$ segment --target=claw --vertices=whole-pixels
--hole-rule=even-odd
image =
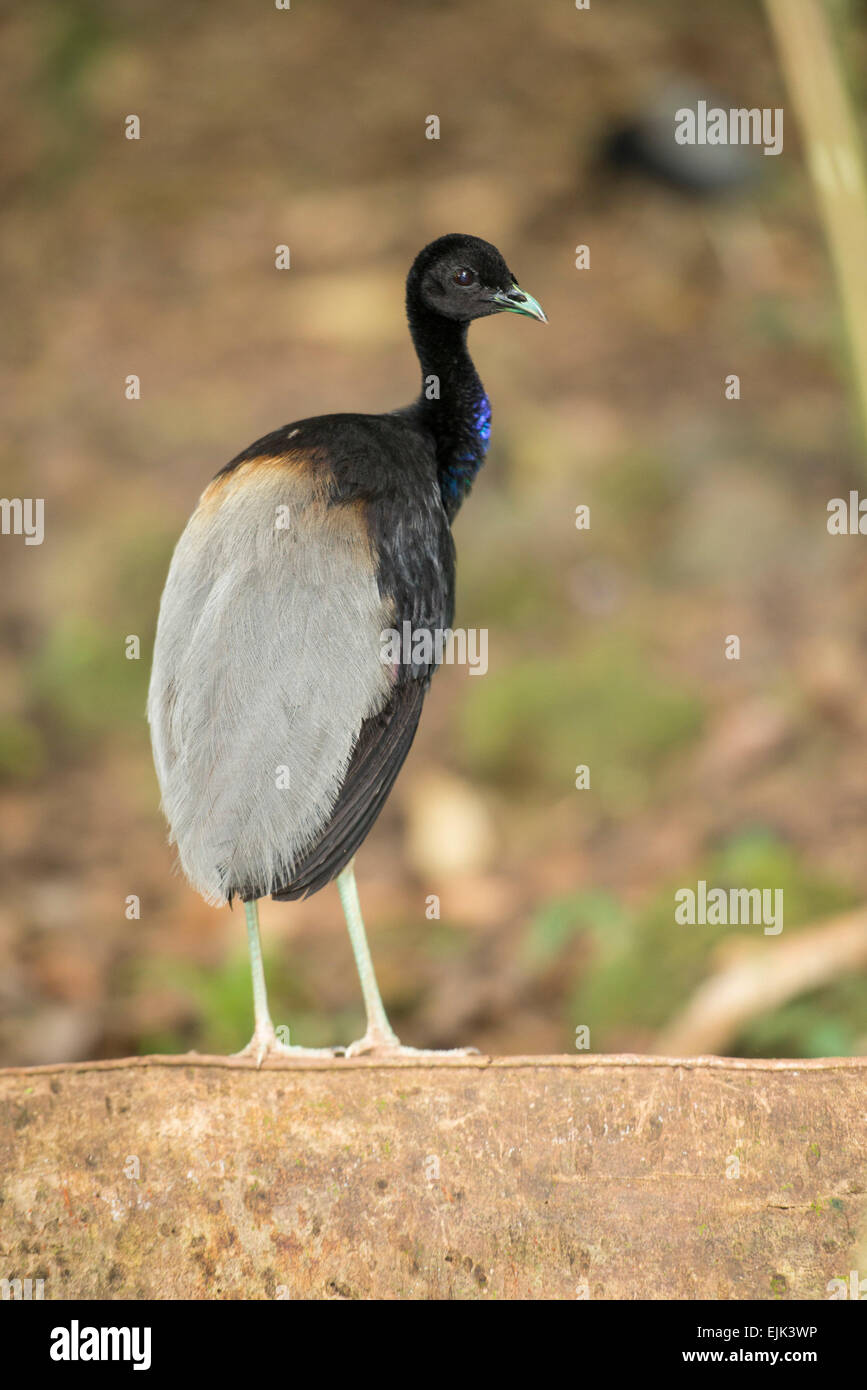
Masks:
[[[250,1041],[244,1049],[231,1055],[237,1058],[254,1057],[258,1070],[266,1059],[283,1058],[335,1058],[343,1055],[344,1048],[310,1048],[282,1043],[277,1037],[273,1025],[257,1026]]]

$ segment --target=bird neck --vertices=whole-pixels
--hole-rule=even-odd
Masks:
[[[456,514],[485,458],[490,435],[491,410],[488,400],[467,348],[468,325],[411,307],[409,311],[410,329],[422,370],[422,389],[415,408],[424,426],[434,436],[443,504],[450,519]]]

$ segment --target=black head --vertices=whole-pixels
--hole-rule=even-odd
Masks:
[[[531,316],[543,322],[547,321],[541,307],[533,297],[521,290],[499,251],[491,244],[470,235],[450,234],[433,241],[419,253],[409,273],[407,284],[407,303],[410,310],[426,310],[455,321],[466,322],[500,312],[508,311]]]

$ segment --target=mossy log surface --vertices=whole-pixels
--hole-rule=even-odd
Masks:
[[[366,1060],[275,1063],[257,1071],[249,1062],[192,1055],[0,1071],[0,1278],[44,1279],[44,1298],[663,1299],[828,1299],[828,1283],[863,1264],[867,1215],[867,1058],[796,1062],[614,1056],[485,1058],[383,1064]]]

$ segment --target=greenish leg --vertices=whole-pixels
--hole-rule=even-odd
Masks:
[[[252,1039],[246,1048],[236,1055],[240,1057],[253,1056],[260,1067],[266,1056],[317,1057],[333,1058],[339,1051],[333,1048],[309,1048],[281,1043],[277,1038],[269,1011],[259,928],[258,906],[257,900],[244,903],[253,986],[255,1027]]]
[[[351,942],[363,994],[367,1017],[366,1040],[389,1045],[399,1045],[399,1041],[388,1020],[379,990],[365,932],[354,872],[354,861],[350,861],[346,868],[339,874],[336,880]]]
[[[273,1028],[269,1012],[262,954],[257,899],[244,903],[253,987],[255,1029],[257,1034],[264,1033]]]

